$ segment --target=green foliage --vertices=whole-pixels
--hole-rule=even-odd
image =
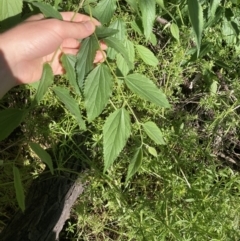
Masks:
[[[25,209],[25,198],[24,191],[23,187],[20,173],[18,168],[14,166],[13,167],[14,184],[14,186],[15,188],[17,201],[20,208],[23,213]]]
[[[121,41],[116,38],[112,37],[111,37],[104,39],[104,41],[109,47],[114,49],[116,51],[121,54],[127,63],[129,68],[131,69],[133,67],[133,63],[130,62],[129,57],[127,51],[126,51],[124,46]]]
[[[144,34],[147,40],[149,39],[152,32],[152,30],[155,18],[156,11],[155,6],[156,5],[155,0],[139,0],[139,7],[142,14],[142,21],[144,30]]]
[[[76,61],[76,56],[72,55],[69,55],[63,54],[61,58],[62,63],[64,67],[64,68],[68,70],[66,73],[66,77],[70,84],[78,95],[81,95],[81,93],[79,89],[78,84],[76,80],[76,73],[75,69]]]
[[[200,3],[199,0],[188,0],[188,7],[189,15],[193,28],[194,32],[196,36],[196,42],[198,50],[198,54],[199,53],[201,44],[201,41],[203,29],[204,24],[203,23],[203,11]]]
[[[111,94],[113,82],[110,70],[106,65],[102,64],[98,66],[88,75],[88,76],[86,80],[84,91],[85,101],[85,107],[87,112],[88,120],[90,121],[94,120],[97,116],[99,116],[106,105],[107,104]]]
[[[117,29],[113,29],[102,26],[97,26],[99,27],[96,27],[95,33],[98,39],[106,38],[116,34],[117,32],[118,34],[118,30]]]
[[[32,2],[31,0],[30,4],[35,7],[39,8],[39,9],[43,14],[46,18],[50,18],[48,17],[55,18],[61,20],[63,20],[61,14],[50,5],[45,3],[39,2]]]
[[[78,124],[81,129],[86,130],[86,126],[85,122],[82,117],[81,111],[80,111],[78,103],[75,100],[70,94],[68,89],[61,87],[54,87],[53,90],[59,99],[66,107],[69,111],[76,119]]]
[[[39,104],[48,90],[49,86],[53,83],[53,75],[52,70],[50,65],[46,63],[45,65],[44,63],[42,75],[39,83],[35,97],[32,106]]]
[[[147,64],[153,66],[157,66],[159,62],[158,60],[152,52],[147,48],[141,45],[137,45],[135,46],[136,48],[138,53],[143,61]]]
[[[143,124],[143,126],[144,130],[149,137],[156,143],[160,145],[162,145],[166,144],[163,138],[162,133],[155,123],[150,121]]]
[[[77,82],[82,92],[84,84],[84,80],[86,76],[94,67],[93,63],[95,58],[96,52],[99,48],[98,42],[94,35],[92,36],[87,38],[82,41],[81,46],[81,52],[80,50],[77,56],[76,68],[77,78]],[[67,71],[69,70],[67,69],[66,69]]]
[[[240,50],[239,39],[239,1],[233,0],[190,1],[186,0],[148,1],[119,0],[53,1],[37,1],[54,7],[60,11],[79,11],[98,18],[102,23],[90,37],[81,41],[81,49],[76,57],[63,54],[61,60],[66,71],[65,76],[54,80],[49,66],[45,66],[41,82],[37,90],[30,87],[14,90],[0,102],[4,109],[0,113],[1,140],[5,139],[1,147],[0,160],[5,160],[1,166],[6,174],[0,177],[0,186],[4,189],[3,193],[8,192],[8,183],[13,186],[11,162],[17,156],[19,170],[24,178],[18,178],[24,184],[43,169],[33,166],[35,160],[31,161],[32,152],[28,153],[28,143],[33,142],[45,147],[53,147],[54,157],[62,163],[68,162],[72,156],[74,160],[81,160],[83,153],[80,146],[82,142],[91,153],[87,161],[91,167],[86,176],[90,184],[74,209],[74,221],[69,221],[69,239],[92,240],[211,240],[227,241],[239,240],[239,179],[239,106],[240,90],[238,64]],[[96,53],[100,48],[100,40],[108,45],[106,63],[93,64]],[[7,199],[0,195],[0,203],[10,203]],[[21,122],[22,124],[10,137],[6,138]],[[166,24],[158,23],[159,18],[164,19]],[[7,171],[9,165],[11,169],[10,175]],[[15,194],[9,193],[9,200]],[[84,140],[74,139],[81,136]],[[18,152],[22,152],[22,157],[18,156]],[[58,147],[54,147],[54,143],[58,143]],[[10,208],[4,206],[3,210]]]
[[[133,74],[126,76],[125,79],[126,84],[131,91],[138,95],[142,98],[158,105],[161,107],[169,108],[170,106],[164,93],[160,92],[162,91],[158,89],[151,80],[142,75],[138,74]]]
[[[174,23],[172,23],[170,27],[171,32],[174,38],[179,42],[179,30],[178,26]]]
[[[23,4],[22,0],[14,0],[10,1],[6,0],[1,0],[0,3],[0,22],[7,19],[21,14],[22,10],[22,6]],[[20,17],[20,16],[13,22],[14,25],[17,21],[19,21]],[[12,20],[10,20],[9,22],[10,26],[12,23]]]
[[[109,23],[112,18],[116,8],[116,0],[103,0],[99,2],[96,7],[92,9],[92,15],[98,19],[102,24]]]
[[[129,166],[128,169],[126,180],[128,182],[131,177],[137,172],[138,172],[139,168],[141,167],[143,156],[143,152],[142,147],[141,147],[137,149],[132,160],[131,161]]]
[[[125,145],[131,133],[131,125],[129,113],[123,108],[116,110],[107,118],[103,128],[103,135],[104,157],[104,171],[105,171],[110,167]]]
[[[8,109],[0,111],[0,124],[1,128],[0,137],[0,141],[1,141],[7,137],[16,127],[20,125],[27,113],[25,110],[13,109]]]
[[[53,165],[51,157],[39,144],[35,143],[29,143],[30,148],[34,151],[37,156],[47,165],[52,175],[54,174]]]

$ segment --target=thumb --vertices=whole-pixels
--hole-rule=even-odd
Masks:
[[[87,37],[91,35],[95,30],[96,26],[92,21],[80,22],[71,22],[61,21],[61,27],[57,29],[60,31],[59,33],[63,39],[69,38],[82,39]]]

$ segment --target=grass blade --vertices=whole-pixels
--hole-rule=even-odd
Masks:
[[[54,174],[52,159],[51,157],[39,144],[35,143],[30,143],[29,145],[30,147],[41,160],[41,161],[47,165],[52,175]]]
[[[194,31],[196,38],[196,42],[198,51],[198,55],[199,54],[201,43],[202,34],[203,30],[203,11],[202,7],[199,2],[199,0],[188,0],[188,5],[189,17]]]
[[[22,211],[23,213],[25,209],[25,198],[24,191],[23,187],[20,173],[18,168],[14,166],[13,167],[14,183],[15,190],[16,194],[17,201],[19,206]]]

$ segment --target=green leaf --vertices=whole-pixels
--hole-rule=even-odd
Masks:
[[[129,40],[125,40],[124,43],[124,47],[125,45],[129,58],[129,60],[133,63],[134,63],[135,57],[135,51],[133,42]]]
[[[199,0],[188,0],[188,8],[190,20],[196,37],[196,42],[198,50],[198,54],[199,53],[201,44],[201,41],[203,29],[203,11],[202,7],[199,2]]]
[[[163,9],[165,9],[164,1],[162,0],[156,0],[156,3]]]
[[[134,11],[138,13],[138,5],[136,0],[126,0],[126,1]]]
[[[106,171],[112,164],[124,147],[131,133],[131,125],[129,113],[123,108],[121,108],[112,113],[107,119],[104,125],[103,130],[103,137],[104,159],[104,171]]]
[[[129,73],[130,69],[126,63],[125,59],[123,58],[121,54],[117,54],[116,59],[116,63],[118,68],[121,72],[123,76],[125,76]]]
[[[140,36],[143,35],[143,29],[142,29],[140,25],[139,27],[139,24],[136,20],[134,21],[133,21],[129,24],[131,24],[132,31],[133,30],[139,34]]]
[[[63,19],[60,13],[56,10],[49,4],[41,2],[30,2],[30,4],[38,8],[39,8],[39,9],[43,14],[46,18],[53,18],[61,20],[63,20]]]
[[[172,23],[170,27],[170,30],[173,37],[179,42],[179,30],[178,26],[174,23]]]
[[[103,26],[97,26],[95,32],[96,35],[98,39],[101,39],[112,36],[113,35],[114,35],[120,31],[117,29],[108,28]]]
[[[148,146],[148,148],[147,148],[149,153],[153,156],[156,157],[158,157],[156,149],[152,147]]]
[[[143,124],[143,126],[144,130],[149,137],[157,144],[161,145],[165,145],[166,144],[163,138],[161,130],[159,129],[157,125],[153,122],[150,121]]]
[[[126,24],[122,19],[118,19],[116,20],[112,23],[110,24],[109,28],[110,28],[118,30],[118,32],[114,35],[113,36],[113,37],[122,41],[125,41],[126,39]],[[110,47],[109,49],[108,47],[107,54],[108,58],[113,59],[115,59],[117,53],[114,49]]]
[[[216,11],[219,6],[220,6],[221,0],[211,0],[210,3],[209,13],[209,17],[214,18],[215,16]]]
[[[30,148],[31,148],[36,155],[41,159],[41,161],[47,165],[52,175],[54,174],[52,159],[51,157],[39,144],[35,143],[29,143]]]
[[[57,10],[59,4],[62,3],[62,0],[55,0],[54,2],[54,6]]]
[[[223,39],[228,43],[226,44],[236,44],[237,39],[236,36],[234,29],[233,29],[230,21],[228,21],[225,17],[224,20],[222,24],[222,35]]]
[[[25,198],[24,191],[21,178],[19,170],[17,167],[13,166],[14,183],[15,190],[16,194],[16,198],[17,198],[18,205],[22,211],[23,213],[25,210]]]
[[[20,125],[24,118],[27,113],[27,110],[11,109],[8,109],[0,111],[0,141],[1,141],[7,137],[9,135],[10,135],[13,130]]]
[[[156,46],[157,44],[157,39],[155,34],[153,33],[151,33],[149,41],[150,41],[153,46]]]
[[[236,4],[240,4],[240,0],[231,0],[232,3]]]
[[[134,155],[134,156],[131,161],[130,166],[129,164],[126,180],[126,182],[130,180],[129,179],[140,169],[142,163],[143,155],[142,147],[141,147],[137,149]]]
[[[15,16],[21,13],[22,11],[22,4],[23,6],[22,0],[10,0],[12,1],[6,0],[1,0],[0,3],[0,21],[4,20],[11,17]]]
[[[215,80],[213,80],[210,87],[210,91],[211,95],[215,95],[217,93],[218,87],[218,82]]]
[[[139,0],[139,5],[142,15],[142,19],[144,31],[144,34],[147,40],[149,39],[152,32],[154,22],[155,18],[156,10],[156,5],[155,0]]]
[[[98,40],[96,39],[94,35],[91,35],[93,36],[87,38],[82,41],[80,51],[78,52],[76,65],[77,77],[77,81],[79,86],[81,90],[83,89],[84,81],[85,78],[94,67],[94,65],[93,63],[95,58],[96,52],[99,48]]]
[[[94,17],[95,17],[103,24],[109,23],[112,18],[116,8],[116,0],[101,0],[97,5],[96,7],[92,9],[92,13]]]
[[[155,67],[157,66],[159,62],[158,60],[151,51],[147,48],[141,45],[135,45],[135,46],[137,50],[139,55],[143,61],[147,64]]]
[[[124,76],[126,76],[129,72],[131,70],[127,64],[125,60],[122,56],[121,54],[117,54],[117,56],[116,60],[117,66],[123,75]],[[123,42],[128,54],[129,60],[133,63],[135,59],[135,53],[134,44],[129,40],[127,40]]]
[[[42,75],[40,80],[36,94],[34,100],[32,104],[33,106],[39,104],[39,103],[43,98],[49,87],[53,82],[54,77],[53,74],[52,69],[50,65],[46,63],[45,65],[44,63]]]
[[[210,53],[213,48],[213,44],[208,42],[205,43],[201,45],[199,53],[198,52],[197,48],[195,47],[191,49],[186,53],[191,55],[190,59],[185,63],[192,62],[193,62],[197,60],[197,58],[201,58]]]
[[[99,64],[87,77],[85,83],[84,93],[85,99],[85,105],[87,112],[88,120],[91,121],[99,115],[102,111],[106,105],[109,99],[112,92],[112,88],[113,82],[111,73],[109,69],[106,65],[102,64]]]
[[[79,108],[79,104],[76,101],[70,94],[68,89],[61,87],[54,87],[53,90],[62,103],[63,103],[70,112],[76,119],[81,129],[86,130],[86,126],[81,114],[81,112]]]
[[[80,95],[81,95],[81,93],[79,89],[79,87],[77,83],[76,76],[75,68],[76,62],[76,56],[68,54],[63,54],[61,58],[62,63],[64,68],[66,72],[66,77],[68,80],[70,84],[74,89],[77,94]]]
[[[225,63],[220,60],[215,59],[217,60],[214,61],[215,65],[216,65],[223,68],[228,69],[226,70],[231,71],[231,67]]]
[[[126,50],[126,49],[121,41],[116,38],[112,37],[110,37],[105,39],[104,40],[104,41],[107,45],[115,50],[123,56],[129,67],[131,70],[133,67],[133,63],[129,60],[128,53]]]
[[[109,28],[114,29],[119,31],[114,35],[112,36],[120,40],[125,40],[126,38],[126,25],[125,21],[121,19],[118,19],[116,20],[109,25]]]
[[[131,91],[138,95],[142,98],[146,100],[156,104],[161,107],[169,108],[170,106],[168,101],[164,93],[159,89],[157,87],[151,80],[142,75],[138,74],[132,74],[125,77],[125,80],[126,84]]]

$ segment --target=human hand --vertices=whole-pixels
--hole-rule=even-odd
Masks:
[[[62,15],[64,22],[56,19],[44,19],[43,15],[41,14],[33,16],[14,28],[0,35],[0,52],[8,66],[8,68],[11,72],[11,78],[7,77],[5,72],[4,80],[8,81],[8,90],[15,85],[26,83],[31,83],[40,79],[41,77],[44,62],[50,62],[54,74],[60,74],[65,73],[60,61],[62,53],[72,54],[76,55],[81,45],[78,40],[90,36],[94,31],[96,26],[101,24],[97,20],[93,19],[86,15],[78,14],[77,13],[73,19],[74,12],[63,12]],[[102,62],[105,58],[100,50],[96,53],[95,62]],[[3,86],[2,80],[0,80],[0,98],[1,96],[1,90]],[[106,44],[100,44],[102,50],[106,49]],[[0,69],[4,68],[1,64],[1,59],[0,62]],[[0,74],[4,71],[0,70]]]

